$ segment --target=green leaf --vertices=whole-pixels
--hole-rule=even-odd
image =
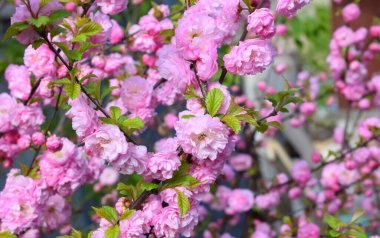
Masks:
[[[105,233],[105,237],[108,238],[117,238],[120,232],[119,226],[117,225],[113,225],[115,226],[112,226],[108,228],[107,229]]]
[[[249,123],[254,126],[257,127],[259,126],[256,120],[251,116],[247,114],[241,114],[234,116],[240,121],[246,122]]]
[[[227,116],[224,116],[221,120],[226,123],[226,125],[232,129],[235,133],[236,134],[238,134],[239,133],[241,129],[241,125],[238,119],[234,116],[230,115],[225,115]]]
[[[354,231],[348,231],[347,233],[346,231],[345,237],[351,236],[357,238],[367,238],[367,235],[365,233]]]
[[[181,216],[182,217],[187,213],[190,208],[190,204],[188,199],[183,193],[183,192],[177,189],[175,189],[175,190],[177,194],[177,201]]]
[[[206,106],[208,112],[211,116],[215,116],[222,104],[224,99],[223,92],[219,89],[218,88],[214,88],[208,93],[205,100]]]
[[[79,32],[79,34],[73,37],[72,41],[75,42],[85,42],[88,38],[101,32],[102,32],[103,29],[102,29],[101,25],[95,22],[89,22],[83,25],[83,26]]]
[[[126,195],[134,200],[138,199],[137,198],[137,191],[136,187],[135,187],[131,185],[127,185],[123,183],[118,183],[117,186],[117,190],[119,190],[121,194]]]
[[[329,235],[332,237],[338,237],[342,234],[341,233],[335,230],[329,230]]]
[[[65,91],[68,96],[72,99],[74,99],[78,97],[81,91],[81,88],[79,84],[73,83],[69,83],[71,84],[66,84],[64,88]]]
[[[252,13],[253,9],[251,5],[251,0],[243,0],[243,1],[246,5],[250,13],[251,11]]]
[[[167,188],[171,188],[180,186],[188,188],[193,188],[197,187],[203,183],[191,175],[187,174],[185,175],[177,176],[172,178],[165,181],[164,180],[164,185],[163,187]]]
[[[105,117],[99,117],[99,118],[103,123],[108,124],[115,124],[115,121],[113,119]]]
[[[327,223],[330,227],[334,229],[338,228],[339,221],[338,218],[335,217],[328,214],[327,213],[324,217],[324,219],[323,219],[325,223]]]
[[[7,29],[7,30],[4,35],[4,39],[7,39],[18,34],[22,31],[29,27],[30,27],[30,25],[26,23],[22,22],[17,22],[13,24]]]
[[[61,85],[72,84],[72,82],[67,78],[63,78],[53,81],[50,82],[49,85]]]
[[[352,217],[350,221],[350,223],[354,223],[355,222],[362,216],[366,213],[366,211],[362,209],[360,209],[356,211],[355,212]]]
[[[4,232],[0,232],[0,238],[17,238],[17,236],[13,234],[9,231],[2,231]]]
[[[107,95],[113,91],[114,90],[119,88],[116,86],[111,86],[113,87],[108,87],[104,90],[102,91],[101,95],[101,99],[104,99]]]
[[[34,18],[28,18],[26,19],[32,23],[32,24],[38,28],[39,28],[44,25],[47,25],[49,22],[49,17],[45,16],[41,16],[36,19]]]
[[[148,191],[150,191],[154,189],[158,188],[158,185],[154,183],[151,183],[145,182],[141,184],[141,189]]]
[[[29,168],[27,165],[21,162],[19,163],[20,165],[20,167],[23,175],[26,176],[28,172]]]
[[[185,99],[188,100],[192,98],[198,98],[198,99],[200,98],[198,94],[197,94],[195,89],[192,85],[188,85],[190,86],[187,86],[185,93]]]
[[[234,116],[239,114],[245,111],[243,107],[241,107],[235,103],[234,99],[232,98],[231,102],[227,111],[227,115],[234,115]]]
[[[280,130],[284,129],[283,128],[282,124],[277,121],[272,121],[267,123],[269,127],[270,126],[274,127]]]
[[[45,43],[46,42],[42,39],[39,39],[37,40],[32,43],[32,47],[35,49],[38,49],[41,45]]]
[[[115,120],[118,120],[121,115],[122,111],[119,107],[113,106],[111,106],[110,109],[110,113],[111,117]]]
[[[81,232],[73,228],[72,227],[72,231],[71,235],[75,238],[82,238]]]
[[[94,77],[97,78],[97,75],[93,74],[89,74],[83,77],[79,80],[79,83],[81,83],[87,79]]]
[[[113,224],[113,223],[117,221],[118,217],[117,213],[115,209],[109,206],[104,206],[100,208],[98,208],[92,207],[97,215],[102,218],[106,219],[108,221]]]
[[[133,209],[126,209],[126,212],[125,210],[121,216],[120,215],[120,220],[129,219],[135,212],[135,210]]]
[[[54,12],[49,16],[49,23],[53,23],[63,18],[65,18],[71,15],[67,10],[58,10]]]
[[[195,117],[195,115],[189,114],[185,115],[184,115],[180,118],[183,119],[187,119]]]
[[[135,117],[131,119],[129,118],[123,121],[121,125],[124,127],[131,128],[139,130],[144,128],[144,123],[142,119],[138,117]]]

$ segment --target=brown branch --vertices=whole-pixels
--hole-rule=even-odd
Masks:
[[[41,82],[42,78],[39,78],[36,82],[31,91],[26,101],[23,102],[24,105],[27,105],[30,101],[37,90]]]

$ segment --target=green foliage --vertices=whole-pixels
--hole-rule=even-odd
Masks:
[[[70,83],[65,84],[65,85],[64,89],[67,95],[68,96],[72,99],[76,99],[79,95],[81,92],[81,88],[80,84],[70,82]]]
[[[119,226],[117,225],[113,225],[115,226],[108,227],[105,233],[105,237],[108,238],[117,238],[120,232]]]
[[[126,209],[126,212],[125,210],[121,216],[120,215],[120,220],[128,219],[134,214],[135,210],[133,209]]]
[[[175,190],[177,194],[177,201],[181,216],[182,217],[187,213],[190,208],[190,204],[188,199],[184,194],[183,192],[177,189],[175,189]]]
[[[92,207],[97,215],[100,217],[105,219],[111,223],[114,224],[117,222],[118,218],[118,216],[116,210],[113,208],[108,206],[104,206],[100,208],[98,208]]]
[[[9,231],[2,231],[4,232],[0,232],[0,238],[17,238],[17,236],[13,234]]]
[[[189,164],[185,161],[187,160],[182,160],[181,166],[180,166],[178,170],[173,173],[173,177],[170,179],[166,180],[162,182],[161,190],[163,190],[167,188],[174,188],[180,186],[182,186],[188,188],[194,188],[202,184],[203,183],[192,176],[186,173],[189,171]]]
[[[71,235],[56,236],[58,237],[56,238],[82,238],[82,236],[81,232],[73,228],[72,229]]]
[[[241,129],[241,125],[239,119],[235,116],[231,115],[227,115],[223,117],[222,118],[221,120],[237,134],[239,133]]]
[[[9,27],[5,33],[4,38],[5,39],[7,39],[18,34],[22,31],[29,27],[29,24],[22,22],[16,22]]]
[[[341,221],[336,217],[332,216],[328,214],[325,215],[323,220],[327,224],[329,228],[327,232],[330,237],[335,237],[342,238],[351,236],[359,238],[366,238],[367,236],[363,228],[362,228],[356,223],[359,218],[364,215],[365,211],[360,209],[355,212],[349,222],[345,222]]]
[[[209,114],[213,117],[214,117],[220,108],[223,102],[224,98],[223,94],[221,90],[217,88],[215,88],[208,92],[208,93],[205,100],[206,108]]]

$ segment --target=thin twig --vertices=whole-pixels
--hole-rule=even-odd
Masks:
[[[36,82],[31,91],[26,101],[23,102],[24,105],[27,105],[30,101],[37,90],[41,82],[42,78],[39,78]]]

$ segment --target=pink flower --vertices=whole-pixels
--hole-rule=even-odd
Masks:
[[[295,162],[292,168],[292,176],[294,180],[298,183],[304,187],[311,178],[311,172],[309,167],[306,161],[301,161],[303,160]]]
[[[380,129],[380,121],[378,118],[374,117],[371,117],[364,120],[359,124],[358,131],[360,136],[367,140],[371,138],[373,136],[373,132],[374,128],[376,130]]]
[[[111,21],[112,23],[112,27],[110,35],[110,43],[113,44],[119,43],[123,38],[124,36],[124,32],[122,28],[120,26],[116,21],[112,19]]]
[[[110,167],[106,167],[102,172],[99,178],[99,182],[103,185],[111,185],[115,184],[118,180],[119,179],[119,175],[117,171],[114,169]]]
[[[297,238],[319,238],[320,236],[320,230],[318,226],[312,223],[308,223],[300,227],[299,228],[297,234]]]
[[[165,105],[172,105],[177,98],[182,98],[187,85],[191,83],[194,79],[194,73],[190,68],[190,64],[181,57],[177,51],[174,45],[166,45],[156,52],[158,57],[156,65],[161,77],[168,80],[155,90],[156,96],[159,102],[163,103]]]
[[[333,38],[338,46],[342,48],[343,48],[347,47],[353,43],[354,39],[354,33],[351,28],[350,28],[346,26],[342,26],[336,30],[333,35]]]
[[[117,157],[117,159],[113,160],[111,164],[119,173],[124,174],[131,174],[135,173],[142,174],[146,172],[147,160],[148,160],[147,149],[145,146],[137,146],[132,143],[128,143],[128,149],[126,154],[122,154]]]
[[[42,111],[42,108],[35,106],[25,106],[22,104],[18,104],[16,109],[15,107],[15,110],[13,116],[14,117],[12,122],[14,126],[18,127],[19,132],[22,133],[31,134],[35,131],[41,130],[40,129],[40,127],[45,120],[45,118]]]
[[[97,5],[99,6],[101,10],[104,14],[115,15],[123,11],[127,8],[128,2],[128,0],[96,0]]]
[[[39,132],[34,132],[36,133],[33,133],[32,137],[32,141],[35,145],[40,146],[42,146],[45,142],[45,135],[43,133]]]
[[[143,31],[149,35],[154,36],[158,34],[162,31],[162,26],[161,26],[159,21],[153,16],[149,15],[144,15],[146,16],[141,17],[139,21],[139,26],[140,26],[142,31]]]
[[[175,148],[175,150],[163,152],[158,152],[153,154],[149,159],[147,167],[149,170],[148,177],[155,179],[164,180],[172,178],[174,172],[178,169],[181,164],[181,162],[179,158],[177,150]]]
[[[179,210],[178,212],[178,208],[170,207],[170,206],[161,209],[160,213],[156,215],[156,219],[154,223],[154,227],[153,229],[156,236],[161,237],[175,237],[178,235],[181,224]]]
[[[242,153],[231,157],[229,160],[231,167],[237,171],[243,171],[247,170],[251,167],[252,163],[252,157],[248,154],[244,154]]]
[[[30,77],[30,73],[26,67],[22,65],[20,66],[12,64],[7,67],[7,68],[5,72],[5,78],[8,82],[8,86],[13,97],[18,98],[22,100],[26,100],[29,96],[31,91]]]
[[[66,114],[68,117],[72,119],[72,126],[79,138],[79,140],[93,133],[99,125],[100,123],[95,110],[89,105],[92,105],[90,101],[81,93],[77,98],[73,100],[69,99],[68,103],[71,107]]]
[[[232,74],[236,74],[243,75],[250,74],[254,75],[263,71],[272,64],[275,53],[275,49],[271,42],[265,40],[255,39],[249,39],[251,40],[241,41],[238,46],[233,47],[230,53],[225,55],[223,59],[225,64],[226,69]]]
[[[97,44],[104,44],[106,43],[109,36],[110,36],[112,25],[112,23],[108,15],[102,13],[98,11],[95,13],[91,13],[90,16],[90,20],[97,23],[101,25],[103,31],[100,33],[91,37],[90,40],[92,43]],[[125,0],[117,0],[115,1],[121,2],[125,2]],[[104,0],[105,2],[109,0]],[[111,6],[112,6],[112,4],[108,4]]]
[[[277,4],[276,11],[277,14],[281,14],[289,18],[293,17],[296,12],[300,9],[312,1],[310,0],[278,0]]]
[[[55,60],[55,56],[54,52],[52,52],[46,44],[42,44],[39,48],[35,50],[31,45],[26,48],[24,55],[24,63],[27,68],[37,77],[39,78],[41,77],[52,76],[57,72],[57,68]]]
[[[29,177],[22,176],[20,171],[16,169],[12,169],[8,174],[5,186],[3,190],[0,194],[0,208],[1,230],[8,230],[16,234],[30,228],[37,227],[41,212],[41,205],[44,201],[44,197],[41,197],[41,189],[35,181]]]
[[[0,132],[5,132],[9,131],[12,127],[12,116],[17,105],[16,99],[6,93],[1,93],[0,96]]]
[[[349,23],[354,21],[358,19],[361,13],[360,9],[358,5],[354,3],[351,3],[347,5],[342,9],[342,15],[345,22]]]
[[[47,186],[52,188],[60,194],[64,196],[69,195],[88,180],[88,175],[90,172],[88,168],[88,159],[84,156],[84,152],[76,147],[71,141],[65,138],[62,138],[63,147],[60,151],[54,152],[46,150],[43,154],[40,163],[39,162],[41,179],[44,180]]]
[[[222,152],[226,146],[228,142],[228,138],[229,132],[223,123],[217,118],[213,118],[209,115],[198,115],[194,117],[187,119],[181,119],[176,123],[175,128],[177,135],[179,146],[180,144],[185,153],[189,153],[193,155],[199,159],[207,159],[216,160],[218,153]]]
[[[247,29],[249,32],[253,32],[254,34],[259,36],[262,38],[271,38],[275,33],[274,17],[270,10],[266,8],[256,9],[252,14],[251,13],[248,17],[248,24]]]
[[[187,60],[197,60],[202,52],[203,45],[209,41],[213,39],[213,34],[215,30],[215,20],[205,14],[199,13],[195,13],[191,14],[186,14],[183,18],[178,21],[178,25],[175,31],[175,37],[177,49],[183,56]]]
[[[44,205],[43,222],[42,226],[46,229],[51,231],[61,226],[69,223],[70,221],[71,212],[71,208],[67,201],[61,196],[56,194],[52,196],[51,196]]]
[[[83,140],[85,144],[84,146],[88,154],[98,156],[102,159],[111,162],[115,160],[118,156],[126,153],[128,148],[128,144],[127,143],[124,135],[117,126],[109,124],[103,124],[98,127],[94,133],[84,138]]]
[[[165,115],[164,119],[165,123],[169,129],[173,129],[175,125],[175,124],[178,120],[178,117],[173,113],[167,113],[169,114]]]
[[[48,137],[46,141],[46,149],[52,151],[52,152],[56,152],[62,149],[63,144],[61,138],[60,138],[55,135],[51,135],[53,136]]]
[[[121,220],[120,223],[120,235],[123,237],[140,237],[144,236],[144,234],[149,232],[149,228],[146,223],[144,213],[141,211],[136,211],[130,218]]]
[[[311,102],[305,102],[300,105],[300,111],[303,115],[307,116],[311,116],[315,111],[317,107],[317,105],[315,103]]]
[[[120,97],[123,103],[128,110],[132,112],[136,112],[140,109],[149,107],[151,103],[152,99],[153,88],[151,84],[150,84],[143,78],[139,76],[134,76],[124,80],[121,89],[121,93]]]
[[[254,197],[253,192],[247,189],[235,189],[228,195],[228,199],[227,206],[225,212],[230,215],[248,211],[253,208],[254,201]]]
[[[276,206],[280,203],[280,196],[279,192],[275,191],[273,191],[266,194],[257,195],[255,198],[255,204],[258,208],[263,209],[269,209]]]

